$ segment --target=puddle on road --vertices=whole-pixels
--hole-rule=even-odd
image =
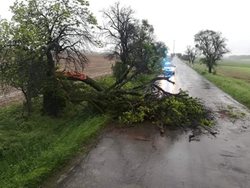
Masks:
[[[165,80],[161,80],[157,83],[159,87],[160,86],[164,91],[175,94],[175,93],[179,93],[178,92],[176,85],[177,84],[173,84]],[[170,80],[175,83],[176,83],[176,78],[177,77],[173,76],[169,78],[171,79]]]
[[[164,133],[161,133],[160,128],[153,124],[149,122],[145,122],[145,123],[138,124],[134,126],[121,128],[113,127],[112,132],[114,134],[120,137],[121,136],[128,140],[132,140],[142,142],[149,142],[153,143],[153,145],[159,141],[160,140],[167,140],[172,143],[179,140],[180,139],[188,141],[186,142],[196,141],[196,142],[200,141],[200,136],[206,135],[207,134],[206,130],[196,129],[188,129],[190,128],[184,129],[180,129],[176,127],[164,127]]]
[[[145,122],[147,123],[138,124],[134,126],[130,127],[118,128],[115,127],[112,131],[114,133],[116,133],[120,135],[124,135],[126,138],[134,140],[143,141],[152,141],[154,135],[159,135],[160,137],[160,133],[156,126],[149,122]]]

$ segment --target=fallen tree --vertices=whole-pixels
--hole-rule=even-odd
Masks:
[[[81,90],[82,86],[78,87],[78,99],[74,97],[69,98],[69,100],[78,104],[82,102],[87,102],[89,109],[97,113],[107,113],[111,116],[113,120],[117,120],[124,124],[134,124],[149,121],[162,128],[168,126],[172,126],[186,128],[194,128],[206,126],[209,126],[213,123],[208,111],[198,99],[190,97],[186,92],[182,91],[176,94],[173,94],[163,90],[160,86],[158,86],[156,81],[164,80],[175,84],[166,77],[156,77],[144,79],[142,82],[138,82],[138,77],[127,82],[122,87],[116,87],[112,84],[101,84],[97,81],[94,80],[83,74],[74,72],[72,73],[67,72],[65,73],[59,73],[62,83],[65,78],[72,81],[82,82],[90,88]],[[71,93],[74,89],[70,88],[66,88],[67,92]]]

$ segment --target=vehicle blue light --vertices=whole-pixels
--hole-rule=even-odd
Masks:
[[[176,66],[171,63],[167,58],[164,58],[162,62],[162,71],[164,75],[164,76],[169,77],[173,76],[174,74],[175,76],[175,72]]]

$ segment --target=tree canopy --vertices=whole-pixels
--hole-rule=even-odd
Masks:
[[[210,73],[211,73],[213,68],[216,64],[223,56],[225,54],[229,52],[229,51],[226,46],[226,39],[221,36],[223,35],[219,32],[217,32],[210,30],[205,30],[198,32],[194,37],[195,45],[196,43],[196,48],[203,54],[204,58],[202,58],[202,61],[207,65],[209,72]]]
[[[143,73],[151,73],[157,70],[159,71],[161,67],[161,59],[166,55],[167,49],[166,45],[160,42],[156,42],[154,38],[154,30],[153,26],[149,24],[147,20],[140,21],[134,17],[134,10],[129,7],[123,6],[122,7],[120,3],[116,3],[108,9],[104,10],[103,13],[106,22],[103,28],[105,36],[110,40],[114,47],[111,53],[112,58],[116,56],[117,62],[113,69],[114,69],[114,73],[117,79],[117,84],[121,83],[125,80],[128,80],[134,77],[138,74]]]
[[[56,104],[52,101],[56,101],[57,95],[55,91],[59,86],[56,80],[56,72],[57,66],[65,70],[75,70],[79,72],[83,71],[87,59],[84,52],[90,44],[97,44],[98,42],[93,36],[93,28],[97,23],[92,13],[88,10],[89,2],[84,0],[49,0],[45,2],[42,0],[31,0],[19,1],[17,0],[11,8],[13,15],[11,22],[4,21],[1,24],[2,29],[0,35],[1,44],[3,50],[1,54],[1,73],[7,82],[12,76],[16,84],[10,83],[12,86],[23,89],[23,80],[30,86],[27,88],[38,88],[43,92],[44,100],[44,111],[51,113],[56,114],[60,107],[49,112]],[[34,78],[36,72],[44,76],[39,76],[39,81],[44,80],[43,85],[38,84]],[[35,84],[31,84],[27,80],[31,80]]]

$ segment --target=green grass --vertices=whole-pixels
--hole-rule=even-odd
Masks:
[[[245,64],[228,62],[222,62],[216,69],[216,74],[209,74],[205,65],[199,64],[195,64],[194,69],[201,74],[206,78],[212,82],[221,89],[230,95],[235,99],[249,108],[250,108],[250,62],[246,62]]]
[[[240,80],[244,80],[250,83],[250,61],[245,61],[241,60],[237,61],[239,62],[231,61],[226,60],[228,61],[223,60],[225,61],[220,62],[218,67],[216,69],[217,74],[220,75],[233,78],[240,79]]]
[[[58,118],[52,118],[45,116],[41,116],[38,110],[27,120],[21,116],[21,106],[12,106],[4,108],[0,108],[0,187],[6,188],[23,187],[37,187],[40,183],[68,161],[70,159],[79,152],[83,153],[90,140],[95,137],[107,121],[107,116],[101,115],[91,115],[78,108],[72,108],[64,117]]]
[[[53,118],[46,116],[42,116],[39,109],[39,103],[35,103],[35,111],[29,119],[22,117],[22,105],[13,105],[8,107],[0,108],[0,187],[6,188],[25,187],[37,187],[50,176],[58,170],[80,152],[82,154],[87,151],[87,147],[92,139],[96,138],[96,136],[108,121],[110,117],[107,115],[102,115],[90,114],[89,110],[80,105],[69,107],[61,117],[57,118]],[[123,87],[128,89],[142,84],[152,79],[154,75],[140,75],[137,79],[128,83]],[[97,80],[105,87],[111,86],[115,81],[114,77],[104,77]],[[86,85],[84,89],[89,89]]]
[[[223,66],[238,67],[246,67],[250,68],[250,60],[236,60],[238,61],[232,60],[223,60],[219,62],[219,66]]]

